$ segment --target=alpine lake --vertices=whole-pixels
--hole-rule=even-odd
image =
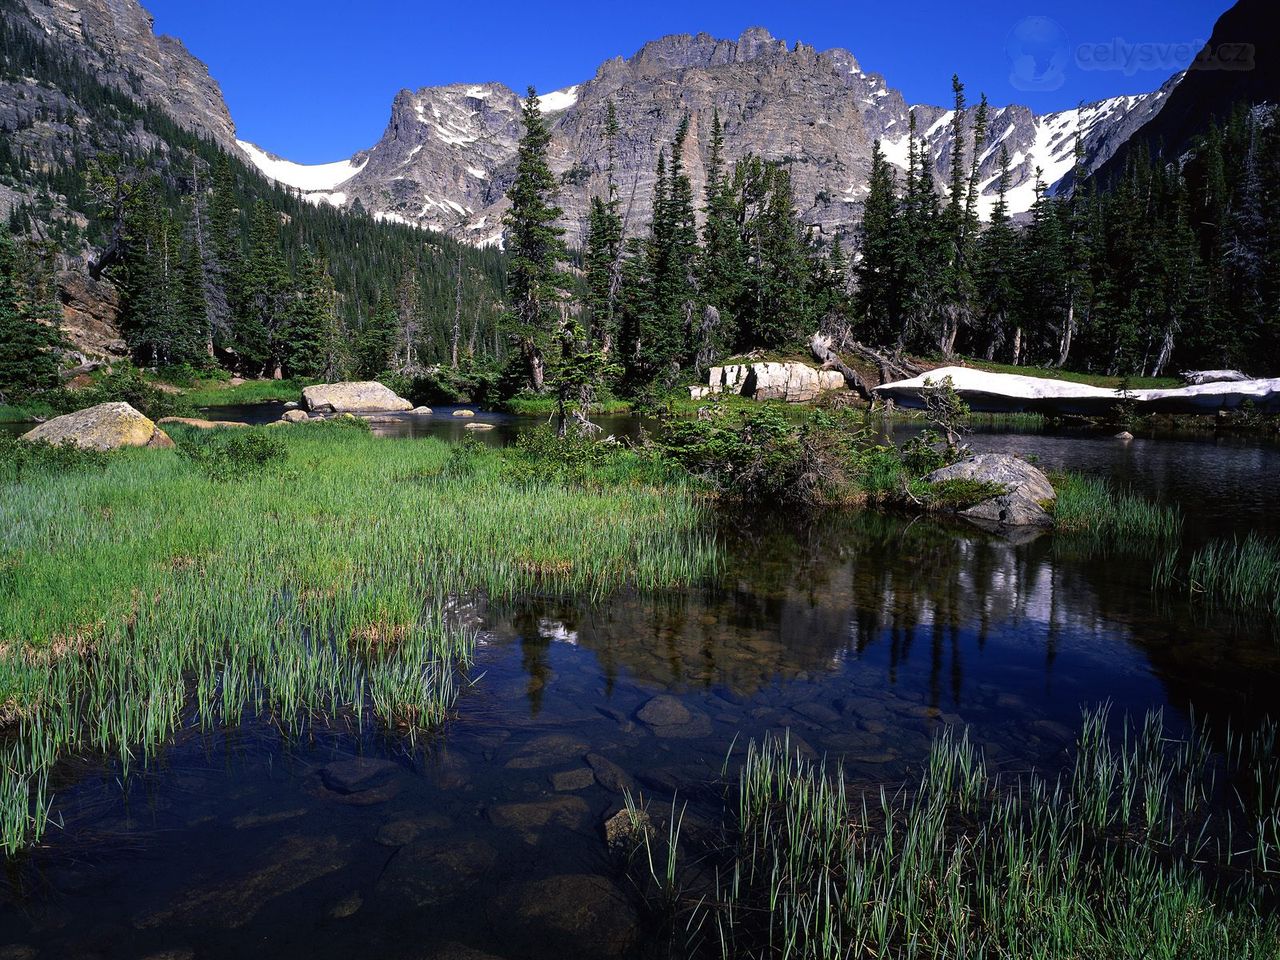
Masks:
[[[1280,712],[1280,641],[1274,621],[1152,591],[1153,554],[1142,546],[1047,534],[1006,538],[946,520],[850,508],[807,516],[723,513],[715,523],[723,564],[711,580],[683,590],[622,590],[583,601],[536,595],[499,603],[474,598],[457,615],[478,631],[477,650],[449,721],[413,739],[369,720],[318,718],[300,735],[251,718],[231,727],[186,723],[151,762],[130,765],[89,752],[59,761],[51,783],[51,827],[36,846],[9,861],[0,904],[0,958],[140,958],[174,960],[247,957],[520,960],[670,956],[670,932],[657,929],[640,887],[606,842],[604,825],[631,797],[649,805],[657,821],[680,809],[683,844],[716,836],[749,743],[779,736],[803,755],[842,764],[846,783],[875,792],[918,779],[939,731],[965,729],[993,768],[1011,773],[1061,770],[1080,730],[1082,711],[1109,703],[1113,723],[1161,707],[1174,735],[1203,722],[1212,739]],[[1280,446],[1204,436],[1142,436],[1124,443],[1103,434],[990,430],[968,437],[972,450],[1034,455],[1041,466],[1102,477],[1151,499],[1181,506],[1187,549],[1213,538],[1280,533]],[[427,436],[508,444],[537,420],[481,414],[495,429],[471,432],[445,407],[430,417],[381,417],[372,428],[390,444]],[[221,410],[226,419],[273,421],[281,408],[267,404]],[[636,420],[602,418],[606,431],[634,435]]]

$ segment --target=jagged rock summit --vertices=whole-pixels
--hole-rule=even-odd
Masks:
[[[669,146],[683,117],[690,118],[683,158],[696,195],[701,195],[713,115],[720,115],[730,161],[749,153],[789,166],[801,219],[825,233],[847,232],[857,220],[866,191],[873,142],[879,139],[890,163],[906,167],[909,112],[915,109],[920,135],[943,183],[950,148],[952,112],[938,106],[909,105],[881,74],[865,71],[851,52],[841,49],[819,51],[803,43],[790,44],[755,26],[735,40],[683,33],[649,42],[631,57],[604,61],[590,80],[539,98],[552,127],[551,165],[560,178],[564,225],[571,243],[583,239],[590,198],[604,193],[607,161],[603,132],[609,102],[615,106],[620,126],[616,176],[631,234],[648,224],[658,151]],[[312,168],[288,163],[249,144],[241,145],[261,170],[316,200],[344,208],[359,203],[379,218],[441,229],[477,244],[500,243],[506,191],[513,178],[523,98],[504,84],[487,82],[401,90],[393,102],[390,120],[379,143],[347,160]],[[1119,97],[1039,117],[1019,104],[993,108],[981,168],[985,211],[993,205],[1001,145],[1013,158],[1012,210],[1017,213],[1031,208],[1037,167],[1050,188],[1064,180],[1072,168],[1076,133],[1082,137],[1088,170],[1105,161],[1127,136],[1157,111],[1174,81],[1148,95]]]

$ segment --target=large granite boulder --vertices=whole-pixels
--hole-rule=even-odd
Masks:
[[[1034,466],[1016,457],[1005,454],[979,454],[932,472],[924,478],[929,484],[952,480],[968,480],[998,484],[1004,488],[1003,493],[961,511],[959,515],[978,522],[1005,526],[1051,526],[1053,521],[1046,507],[1056,501],[1056,493],[1046,476]]]
[[[302,390],[303,407],[314,412],[396,412],[412,410],[413,404],[396,394],[386,386],[375,381],[362,382],[347,382],[309,386]]]
[[[35,442],[44,441],[56,445],[69,442],[80,448],[106,452],[128,446],[161,448],[174,446],[173,441],[152,421],[126,402],[108,402],[57,417],[42,424],[23,435],[22,439]]]

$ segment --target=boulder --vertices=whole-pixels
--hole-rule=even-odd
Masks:
[[[1004,526],[1051,526],[1052,518],[1045,507],[1057,499],[1051,483],[1040,470],[1019,458],[1005,454],[979,454],[935,471],[923,478],[931,484],[949,480],[973,480],[1003,485],[1005,492],[961,511],[960,515],[972,520]]]
[[[469,418],[475,416],[475,412],[469,409],[460,409],[453,411],[452,416],[462,418]]]
[[[285,411],[282,415],[281,421],[289,423],[296,423],[305,422],[311,418],[306,411],[299,409]]]
[[[249,424],[236,421],[217,421],[199,418],[177,417],[165,417],[156,422],[160,425],[178,424],[201,429],[234,428],[247,428]]]
[[[820,371],[806,364],[798,362],[760,362],[752,364],[741,391],[757,400],[779,399],[791,403],[811,402],[827,391],[845,389],[844,377],[837,371]]]
[[[475,422],[466,424],[465,429],[471,431],[489,431],[495,429],[495,425],[490,423],[478,422]]]
[[[419,406],[410,411],[414,414],[419,415],[431,415],[433,412],[429,406]]]
[[[44,441],[55,445],[68,442],[85,449],[108,451],[128,446],[173,447],[173,442],[162,429],[126,402],[109,402],[57,417],[40,425],[23,435],[22,439],[35,442]]]
[[[1127,431],[1122,431],[1114,435],[1114,439],[1122,441],[1132,441],[1134,438],[1133,434]]]
[[[413,409],[413,404],[400,397],[384,385],[375,381],[361,382],[346,382],[305,387],[302,392],[304,407],[315,412],[328,407],[334,412],[399,412]]]
[[[294,401],[288,401],[283,404],[284,411],[299,409],[299,403]]]

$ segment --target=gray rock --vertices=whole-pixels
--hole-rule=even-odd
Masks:
[[[571,770],[552,773],[549,778],[554,790],[558,792],[573,792],[588,788],[596,782],[596,778],[592,770],[586,767],[582,767]]]
[[[1046,476],[1034,466],[1016,457],[1005,454],[979,454],[933,472],[923,478],[930,483],[959,479],[988,482],[1003,485],[1005,492],[967,509],[960,511],[960,515],[973,520],[1005,526],[1051,526],[1053,519],[1043,505],[1056,501],[1056,494]]]
[[[490,423],[480,422],[474,422],[466,424],[465,429],[469,431],[483,432],[490,431],[495,429],[495,425]]]
[[[398,412],[411,410],[413,406],[410,402],[400,397],[384,385],[375,381],[345,382],[304,387],[302,405],[313,412],[329,411],[340,413],[349,412]]]
[[[162,429],[126,402],[108,402],[54,418],[36,427],[22,436],[23,440],[35,442],[42,441],[55,445],[69,443],[81,448],[104,452],[126,447],[144,447],[163,448],[174,447],[173,442]]]
[[[683,724],[690,722],[693,716],[680,700],[670,695],[659,695],[646,702],[637,713],[637,718],[649,726]]]
[[[414,408],[411,412],[417,415],[431,415],[433,412],[429,406],[419,406]]]
[[[1133,434],[1127,431],[1121,431],[1114,436],[1114,439],[1125,441],[1132,441],[1134,438]]]
[[[299,409],[299,403],[295,401],[288,401],[283,404],[284,411]]]
[[[349,759],[332,762],[321,769],[321,779],[329,789],[339,793],[350,794],[367,789],[382,779],[395,773],[399,768],[393,762],[375,758],[354,757]]]
[[[292,409],[283,413],[281,417],[281,422],[294,423],[307,422],[310,418],[307,412],[300,409]]]
[[[633,778],[621,767],[601,754],[592,752],[587,754],[585,759],[595,779],[602,786],[615,793],[634,792],[635,786]]]
[[[1193,386],[1211,383],[1226,382],[1247,382],[1253,378],[1238,370],[1230,370],[1221,369],[1217,370],[1185,371],[1180,375],[1185,384]]]
[[[470,418],[475,416],[475,412],[469,409],[459,409],[452,412],[452,416],[458,418]]]

